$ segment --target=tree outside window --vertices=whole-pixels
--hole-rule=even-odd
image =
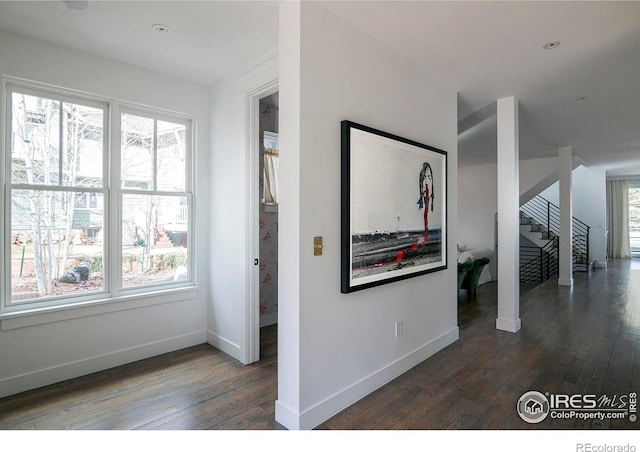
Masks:
[[[98,198],[102,202],[104,187],[102,168],[104,149],[103,132],[106,106],[92,106],[13,91],[11,95],[11,181],[10,188],[11,210],[11,300],[57,296],[66,293],[68,288],[60,283],[60,278],[74,266],[84,263],[93,268],[94,279],[73,287],[73,292],[82,293],[104,290],[102,262],[104,253],[102,242],[87,243],[86,234],[89,228],[103,229],[103,209],[98,207]],[[77,199],[95,199],[95,208],[78,206]]]
[[[122,287],[129,288],[151,284],[188,279],[189,199],[186,189],[187,125],[124,112],[121,116],[122,160],[121,178],[122,182]]]

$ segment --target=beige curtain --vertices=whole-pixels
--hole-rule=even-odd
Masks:
[[[629,183],[625,180],[620,181],[607,181],[606,186],[607,222],[608,231],[607,242],[607,256],[613,258],[631,258],[630,248],[629,225]]]
[[[279,198],[278,194],[279,192],[278,188],[279,172],[279,157],[278,150],[267,148],[264,154],[264,203],[277,204]]]

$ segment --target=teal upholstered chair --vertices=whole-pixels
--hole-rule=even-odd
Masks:
[[[463,263],[458,263],[458,294],[460,290],[463,282],[468,273],[473,270],[474,266],[473,262],[470,261]]]
[[[469,298],[475,297],[479,278],[484,266],[490,262],[489,258],[483,257],[484,258],[479,258],[473,261],[473,269],[467,273],[462,282],[461,288],[467,289]]]

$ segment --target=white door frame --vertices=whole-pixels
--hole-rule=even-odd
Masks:
[[[260,99],[279,91],[279,79],[275,79],[247,93],[245,97],[246,126],[245,139],[247,154],[246,158],[247,164],[246,175],[248,200],[246,213],[248,222],[246,242],[247,246],[247,269],[246,335],[245,339],[247,343],[245,365],[260,360],[260,329],[259,306],[260,285],[259,265],[255,263],[259,261],[259,211],[260,206],[259,179],[259,120],[260,116],[259,105]]]

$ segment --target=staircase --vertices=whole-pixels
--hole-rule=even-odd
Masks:
[[[520,214],[520,234],[526,238],[531,245],[525,245],[521,238],[520,251],[520,283],[536,285],[558,274],[558,264],[559,260],[558,255],[558,237],[554,234],[547,231],[545,227],[534,219],[521,211]]]
[[[540,283],[558,274],[559,215],[559,207],[540,196],[536,196],[520,207],[520,233],[534,246],[520,245],[520,279],[522,283]],[[591,271],[593,263],[589,258],[589,226],[574,217],[572,217],[572,233],[573,267],[574,271]]]
[[[174,246],[170,238],[165,230],[163,226],[157,226],[155,229],[155,241],[153,247],[157,249],[162,248],[170,248]]]

